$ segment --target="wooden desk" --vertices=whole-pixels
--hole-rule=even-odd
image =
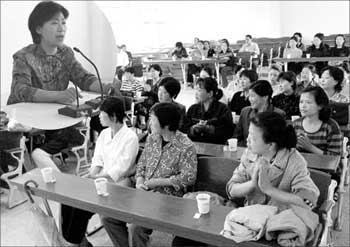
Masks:
[[[146,65],[157,64],[179,64],[181,67],[182,72],[183,76],[183,80],[186,85],[186,64],[214,64],[215,66],[217,77],[218,84],[219,82],[218,77],[219,79],[219,63],[223,61],[220,59],[198,59],[194,60],[186,59],[179,59],[175,60],[169,59],[164,59],[160,60],[155,60],[145,61],[142,63]]]
[[[197,206],[195,200],[181,198],[119,186],[108,183],[108,191],[110,195],[106,197],[97,196],[93,180],[88,179],[66,174],[55,172],[56,179],[56,183],[50,184],[44,183],[39,169],[35,169],[23,175],[12,180],[12,182],[22,190],[25,182],[31,179],[37,182],[39,186],[32,189],[35,195],[51,200],[97,213],[142,226],[183,237],[219,246],[270,246],[260,242],[247,242],[238,244],[231,240],[225,238],[219,234],[222,229],[226,215],[233,209],[229,207],[221,206],[211,207],[210,213],[194,220],[193,216],[197,211]]]
[[[236,152],[228,151],[224,150],[225,145],[213,144],[207,143],[195,142],[196,150],[198,155],[205,155],[210,156],[230,158],[239,161],[245,149],[242,147],[238,147]],[[339,164],[340,160],[340,156],[323,155],[319,155],[310,153],[301,153],[307,162],[308,167],[311,168],[328,172],[335,172]]]
[[[276,62],[280,62],[284,63],[284,66],[286,72],[288,69],[288,62],[303,62],[310,63],[319,62],[338,61],[350,61],[350,56],[346,57],[320,57],[302,58],[274,58],[272,59]]]

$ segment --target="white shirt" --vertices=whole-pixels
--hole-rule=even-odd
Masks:
[[[120,53],[117,52],[117,66],[116,64],[117,68],[119,66],[127,66],[129,63],[129,59],[127,53],[123,51],[118,52]]]
[[[258,55],[260,54],[260,50],[257,43],[253,42],[250,43],[252,44],[246,44],[248,43],[243,44],[243,45],[239,51],[240,52],[247,52],[256,53],[254,54]]]
[[[101,133],[97,140],[94,155],[92,159],[92,167],[102,167],[102,173],[106,173],[116,182],[129,170],[134,166],[139,147],[138,138],[135,132],[130,129],[124,124],[122,128],[118,131],[112,139],[111,136],[111,128],[104,129]]]

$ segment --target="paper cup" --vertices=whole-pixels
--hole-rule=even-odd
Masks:
[[[311,54],[306,54],[306,58],[310,58],[311,56]]]
[[[105,178],[97,178],[96,180],[95,178],[95,182],[96,190],[98,195],[108,195],[107,190],[107,179]]]
[[[196,196],[197,204],[198,208],[198,212],[201,214],[205,214],[209,213],[210,209],[210,196],[209,194],[201,193]]]
[[[229,151],[237,151],[237,139],[235,138],[230,138],[232,139],[228,139],[229,149]]]
[[[136,98],[139,99],[142,97],[142,92],[141,91],[137,91],[136,94]]]
[[[291,115],[291,120],[294,121],[299,118],[301,117],[297,115],[293,115],[292,117]]]
[[[290,59],[291,58],[291,54],[287,54],[287,58]]]
[[[50,167],[45,168],[41,169],[42,176],[45,183],[51,183],[56,181],[53,173],[53,169]]]

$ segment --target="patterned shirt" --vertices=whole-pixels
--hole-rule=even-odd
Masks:
[[[333,94],[333,96],[328,99],[331,101],[337,102],[340,103],[347,103],[349,102],[349,98],[345,95],[344,95],[339,92],[335,92],[337,93]]]
[[[302,133],[307,135],[313,145],[322,150],[324,155],[340,155],[342,148],[342,135],[339,127],[337,123],[333,119],[329,119],[327,122],[323,122],[319,130],[313,133],[308,132],[304,129],[302,124],[305,117],[301,117],[293,122],[293,126],[297,135],[297,136]],[[305,151],[304,149],[299,151]]]
[[[51,56],[46,54],[40,45],[32,44],[20,50],[13,55],[13,73],[11,91],[7,104],[12,104],[22,102],[33,102],[33,96],[39,88],[40,89],[51,91],[62,91],[66,90],[70,80],[83,90],[89,90],[90,85],[97,80],[96,76],[86,71],[77,60],[76,60],[72,49],[64,45],[62,47],[58,47],[56,55]]]
[[[177,131],[175,136],[162,148],[162,136],[155,134],[148,135],[145,146],[137,166],[135,178],[142,177],[147,181],[153,178],[170,178],[173,186],[160,186],[153,189],[156,191],[165,194],[181,197],[186,193],[187,187],[194,184],[197,176],[197,159],[195,146],[187,136],[181,132]]]
[[[279,108],[283,110],[286,114],[286,119],[291,119],[291,116],[296,115],[300,115],[299,108],[299,96],[295,95],[297,94],[287,95],[286,95],[282,93],[278,95],[277,95],[272,99],[272,103],[274,106]]]
[[[134,93],[134,94],[138,91],[143,91],[143,87],[138,81],[134,80],[130,81],[131,80],[124,80],[122,83],[120,90],[121,91],[130,91]]]

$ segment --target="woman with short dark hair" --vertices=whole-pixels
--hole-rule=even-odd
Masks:
[[[189,137],[194,141],[207,142],[212,143],[225,144],[227,140],[232,136],[233,130],[232,116],[231,112],[227,106],[219,101],[223,95],[222,89],[218,89],[217,81],[211,77],[198,80],[198,86],[196,93],[197,103],[191,106],[187,112],[186,119],[185,128],[187,131]]]
[[[272,103],[274,106],[279,108],[283,110],[286,114],[286,119],[291,119],[291,117],[295,115],[299,115],[299,97],[296,93],[296,76],[293,71],[289,71],[285,72],[281,72],[279,76],[278,75],[278,80],[280,84],[282,92],[272,98]]]
[[[234,133],[234,137],[238,139],[238,145],[245,147],[246,145],[246,140],[248,136],[248,130],[250,122],[250,119],[254,117],[257,113],[262,112],[276,112],[280,114],[285,118],[285,112],[278,108],[273,106],[271,102],[272,94],[273,93],[272,88],[269,82],[265,80],[259,80],[250,86],[249,91],[249,100],[251,105],[243,108],[240,115],[239,120]]]
[[[159,85],[158,94],[159,102],[161,103],[165,103],[165,102],[174,104],[178,107],[180,114],[179,130],[182,131],[184,130],[184,120],[186,116],[186,107],[183,105],[175,101],[176,97],[177,97],[181,90],[181,86],[180,82],[176,79],[172,77],[165,77],[160,81]]]
[[[292,122],[298,137],[297,149],[304,152],[308,152],[317,154],[334,155],[340,155],[342,148],[342,137],[339,126],[334,120],[330,118],[331,111],[329,107],[329,100],[327,95],[321,87],[310,86],[301,93],[299,106],[301,115],[302,117]]]
[[[329,100],[337,102],[345,103],[349,103],[349,99],[347,96],[340,93],[342,91],[344,79],[344,71],[339,68],[331,66],[328,66],[323,69],[321,73],[321,77],[319,81],[319,84],[321,88],[325,91],[328,96]]]
[[[226,187],[228,196],[230,199],[245,197],[245,205],[262,204],[274,205],[278,207],[280,211],[288,208],[292,205],[297,205],[311,210],[317,205],[317,201],[319,194],[319,190],[310,177],[306,161],[302,156],[295,148],[297,141],[296,135],[292,126],[287,124],[283,117],[279,114],[275,112],[261,112],[252,118],[249,127],[249,134],[247,140],[248,147],[242,155],[240,164],[235,170]]]
[[[231,111],[237,113],[235,114],[240,115],[242,109],[247,106],[251,106],[248,98],[249,96],[249,89],[252,84],[256,81],[258,80],[258,74],[253,70],[243,70],[240,74],[240,81],[242,89],[242,91],[236,92],[233,96],[229,104],[229,107]]]
[[[326,57],[330,55],[330,50],[328,45],[323,42],[324,36],[324,34],[322,33],[318,33],[314,35],[313,41],[311,46],[307,48],[306,53],[306,54],[310,54],[311,57]],[[315,65],[317,71],[318,73],[328,64],[325,62],[316,62]]]
[[[152,134],[148,136],[145,146],[137,165],[135,179],[136,177],[136,189],[143,191],[150,191],[165,194],[171,196],[182,197],[186,192],[188,187],[195,183],[197,172],[197,159],[195,146],[186,135],[178,131],[180,116],[178,109],[173,103],[158,103],[151,108],[151,119],[150,123]],[[129,246],[128,241],[128,232],[126,222],[111,218],[103,217],[102,221],[106,230],[114,245],[120,247]],[[132,235],[133,246],[146,246],[149,240],[149,236],[154,230],[132,224],[130,231]]]

